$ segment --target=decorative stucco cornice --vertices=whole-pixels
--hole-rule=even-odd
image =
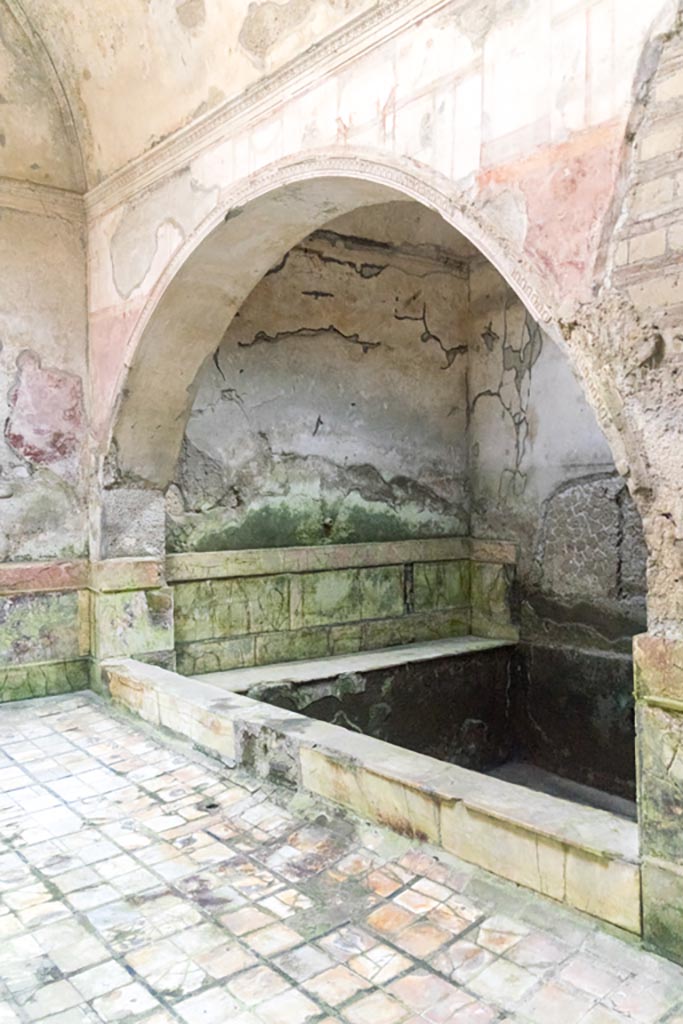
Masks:
[[[84,219],[85,208],[83,196],[75,192],[68,191],[41,184],[0,177],[0,209],[8,209],[46,216],[57,217],[79,223]]]
[[[424,19],[453,4],[453,0],[380,0],[371,9],[271,74],[264,77],[236,97],[175,132],[151,149],[128,163],[85,195],[87,213],[96,216],[129,200],[138,193],[185,166],[210,145],[263,119],[285,101],[303,92],[321,79],[338,72],[358,58]]]

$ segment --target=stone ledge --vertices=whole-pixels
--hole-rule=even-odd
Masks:
[[[0,595],[23,594],[91,589],[102,592],[109,592],[159,587],[163,581],[163,562],[153,558],[116,558],[91,563],[87,559],[70,561],[56,560],[41,562],[12,562],[0,563]]]
[[[433,759],[305,716],[261,703],[210,684],[127,659],[103,663],[102,671],[112,699],[148,721],[182,735],[233,765],[238,763],[264,777],[285,781],[337,802],[366,818],[390,826],[398,832],[434,842],[467,861],[632,932],[640,933],[640,875],[637,825],[608,812],[585,807]]]
[[[483,638],[466,635],[458,637],[326,657],[193,675],[197,681],[214,685],[233,693],[246,693],[252,686],[283,682],[297,684],[316,682],[337,678],[341,674],[370,672],[411,662],[427,661],[462,654],[466,654],[494,649],[509,645],[508,641]]]
[[[0,594],[32,593],[84,589],[88,587],[89,579],[89,564],[86,560],[66,561],[55,560],[43,562],[0,563]]]
[[[211,579],[323,571],[333,569],[405,564],[414,562],[447,561],[471,558],[475,561],[514,564],[516,560],[516,546],[508,542],[483,540],[466,537],[445,537],[431,539],[388,542],[206,552],[194,552],[171,554],[166,557],[166,573],[168,582],[173,583]]]
[[[157,588],[163,585],[163,561],[150,557],[143,558],[115,558],[91,563],[89,584],[90,589],[101,592],[112,592],[141,589]]]

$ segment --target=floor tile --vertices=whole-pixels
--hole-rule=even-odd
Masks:
[[[0,822],[20,820],[0,845],[0,1024],[367,1024],[682,1024],[683,970],[600,929],[598,923],[417,844],[361,824],[323,804],[308,816],[292,813],[292,794],[185,750],[167,747],[163,737],[124,721],[87,694],[0,707],[0,733],[11,738],[0,751]]]

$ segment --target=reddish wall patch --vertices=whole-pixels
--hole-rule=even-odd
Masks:
[[[40,359],[33,351],[25,350],[17,358],[17,376],[9,396],[10,411],[5,426],[5,439],[15,452],[31,463],[50,466],[58,470],[75,465],[78,461],[84,429],[83,387],[79,377],[51,368],[42,368]]]
[[[521,162],[491,169],[481,174],[478,181],[483,190],[493,194],[514,184],[524,195],[529,227],[525,242],[525,252],[556,287],[558,296],[584,301],[591,298],[594,265],[604,222],[614,189],[623,138],[623,124],[611,123],[582,134],[570,142],[542,149]]]

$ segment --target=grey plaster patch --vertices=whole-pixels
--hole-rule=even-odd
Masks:
[[[214,206],[217,190],[206,190],[196,187],[188,169],[180,172],[168,181],[149,189],[138,198],[126,205],[111,240],[111,258],[113,279],[121,298],[127,298],[141,285],[150,269],[159,244],[159,233],[165,225],[175,230],[181,242],[186,235]]]
[[[128,488],[117,488],[103,491],[102,512],[102,557],[107,558],[138,556],[158,556],[164,553],[165,507],[163,493],[151,490]]]

